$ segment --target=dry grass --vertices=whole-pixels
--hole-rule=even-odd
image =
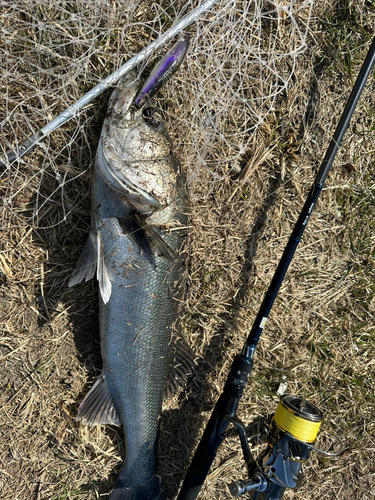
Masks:
[[[29,156],[10,185],[8,177],[0,177],[3,198],[20,191],[13,199],[12,213],[4,208],[0,248],[0,436],[0,497],[5,500],[107,499],[122,461],[123,443],[121,431],[109,428],[87,430],[74,421],[78,402],[100,370],[96,283],[68,290],[67,282],[85,239],[90,219],[89,176],[73,176],[90,168],[105,107],[106,96],[94,104],[79,119],[54,135],[46,146]],[[159,469],[167,499],[175,496],[194,448],[220,392],[233,357],[242,346],[303,203],[369,45],[375,26],[375,10],[362,1],[333,9],[322,3],[314,6],[307,51],[299,60],[287,92],[278,100],[235,167],[248,170],[241,178],[222,165],[223,180],[201,201],[211,176],[202,168],[193,182],[192,225],[190,240],[189,295],[183,321],[186,336],[202,360],[186,389],[166,405],[160,421]],[[285,499],[373,499],[375,494],[375,363],[373,354],[375,345],[375,179],[374,168],[375,104],[372,80],[368,83],[324,189],[278,297],[255,356],[255,367],[238,412],[246,425],[256,454],[260,450],[259,430],[276,408],[278,384],[286,377],[289,392],[307,397],[326,414],[317,445],[325,449],[350,448],[343,456],[332,460],[314,454],[305,469],[305,482],[300,490],[286,493]],[[56,85],[43,95],[49,112],[53,116],[89,88],[111,67],[111,45],[107,61],[94,56],[77,80],[70,79],[59,98],[66,63],[55,58]],[[231,431],[219,452],[200,497],[207,500],[229,498],[226,484],[246,474],[237,435]],[[188,170],[195,161],[185,131],[194,102],[188,102],[181,90],[186,67],[168,92],[178,92],[179,99],[161,101],[174,125],[172,132],[182,164]],[[7,67],[22,84],[1,91],[20,103],[33,99],[41,106],[38,96],[26,94],[33,65],[52,63],[50,53],[41,61],[29,51],[23,66]],[[58,182],[55,169],[50,169],[45,155],[55,159],[66,181],[64,193],[50,197]],[[23,139],[28,127],[11,130],[11,121],[6,121],[2,146],[6,150],[13,132]],[[126,43],[135,53],[143,45],[142,34],[130,31]],[[19,42],[25,19],[15,16],[14,39]],[[33,213],[36,198],[48,195],[48,203],[42,204],[37,219]],[[72,60],[84,55],[83,42],[72,51]],[[140,9],[138,20],[145,21],[150,12]],[[57,144],[71,140],[69,149],[61,151]],[[2,28],[11,29],[9,19],[2,17]],[[199,70],[189,69],[189,76],[199,78]],[[1,104],[2,117],[13,111]],[[212,159],[222,150],[212,147]],[[25,122],[42,119],[26,115]],[[35,226],[23,223],[29,216]],[[110,43],[98,37],[98,43]]]

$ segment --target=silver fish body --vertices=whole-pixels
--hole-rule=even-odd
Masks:
[[[164,392],[173,390],[189,371],[193,362],[193,355],[179,334],[179,320],[184,290],[184,259],[183,250],[186,234],[188,204],[183,179],[178,162],[171,151],[171,143],[159,114],[152,108],[138,110],[130,106],[139,87],[134,73],[130,73],[122,83],[124,90],[112,94],[98,149],[92,196],[93,218],[91,234],[69,286],[93,276],[96,268],[101,297],[99,313],[103,369],[102,374],[80,406],[78,416],[84,424],[92,425],[108,423],[123,425],[126,442],[125,460],[110,500],[161,498],[159,481],[155,476],[155,447],[158,431],[158,421]]]

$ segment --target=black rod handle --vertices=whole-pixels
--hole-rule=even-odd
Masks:
[[[231,419],[235,415],[241,395],[252,369],[252,361],[242,354],[235,357],[225,385],[222,393],[217,402],[206,427],[195,453],[182,486],[177,500],[194,500],[198,495],[216,455],[216,451],[226,436],[226,431]]]
[[[203,434],[190,465],[182,486],[177,500],[195,500],[199,493],[208,473],[216,454],[217,449],[225,437],[225,430],[223,434],[218,433],[219,422],[220,406],[221,402],[219,400],[212,414]],[[227,427],[227,422],[221,419],[223,430]]]

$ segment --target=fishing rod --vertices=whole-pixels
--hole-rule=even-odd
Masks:
[[[249,335],[240,354],[235,357],[222,393],[215,406],[188,470],[177,500],[196,500],[220,445],[225,438],[228,426],[232,424],[238,431],[248,475],[247,479],[233,481],[229,486],[229,492],[234,498],[249,491],[251,500],[274,500],[282,498],[286,488],[295,488],[300,485],[302,477],[302,463],[307,461],[312,450],[332,456],[339,454],[323,452],[313,446],[323,417],[322,412],[314,405],[299,397],[287,395],[282,396],[276,411],[271,421],[266,439],[267,447],[257,459],[253,459],[246,436],[244,425],[235,414],[244,388],[252,370],[253,364],[252,359],[270,311],[323,186],[344,135],[375,60],[375,39],[374,39],[321,165],[274,275]]]
[[[133,57],[122,66],[107,77],[73,104],[39,130],[17,147],[5,154],[4,162],[0,156],[0,167],[4,167],[8,163],[22,157],[48,136],[51,133],[76,115],[86,106],[111,86],[118,82],[119,79],[124,76],[135,67],[188,26],[198,19],[202,14],[213,6],[219,0],[207,0],[199,5],[163,34]]]

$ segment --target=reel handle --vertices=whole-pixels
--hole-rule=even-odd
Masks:
[[[262,476],[258,475],[252,480],[239,480],[231,482],[228,487],[230,493],[233,498],[237,498],[237,497],[246,493],[252,490],[256,490],[262,492],[267,488],[268,484],[266,480]]]

